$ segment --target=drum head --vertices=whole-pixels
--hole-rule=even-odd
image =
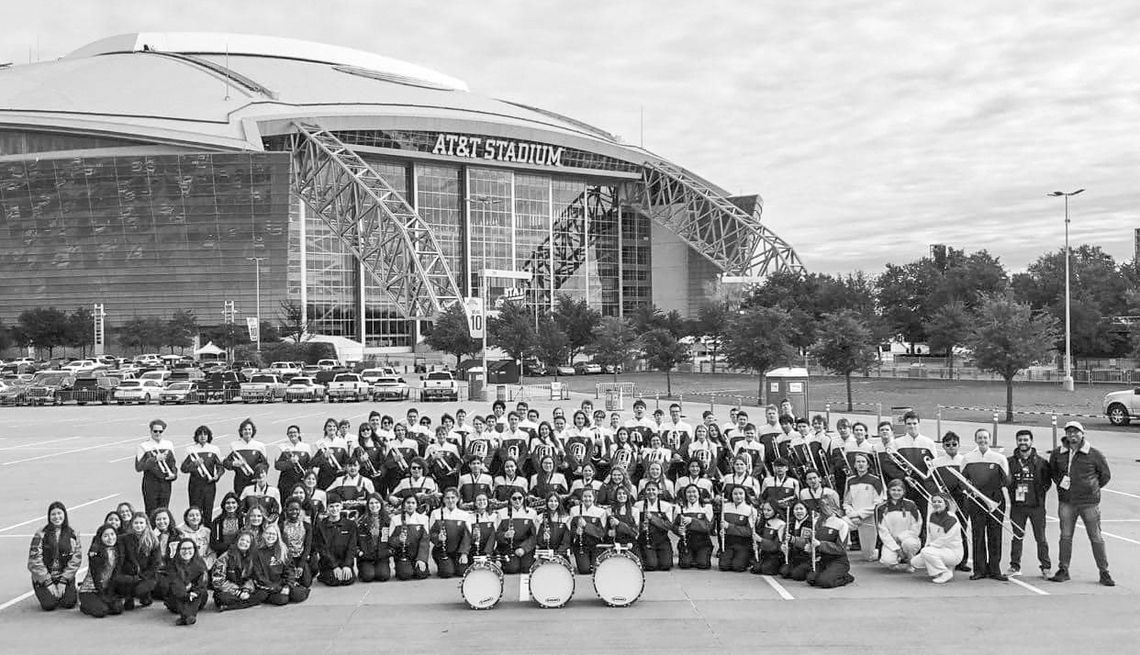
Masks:
[[[530,571],[530,593],[535,602],[543,608],[558,608],[563,606],[572,598],[575,588],[575,578],[572,570],[562,557],[535,562]]]
[[[501,599],[503,594],[503,575],[497,566],[476,563],[467,569],[461,581],[460,588],[464,600],[471,609],[489,609],[495,607]]]
[[[599,556],[592,578],[595,590],[599,598],[608,605],[614,607],[624,607],[632,604],[638,599],[644,590],[645,580],[640,561],[633,553],[610,551]]]

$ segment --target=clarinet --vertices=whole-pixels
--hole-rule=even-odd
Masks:
[[[584,526],[585,518],[583,512],[583,507],[579,506],[580,513],[578,526],[577,527],[576,534],[578,541],[578,549],[579,555],[583,556],[585,555],[584,540]]]
[[[402,529],[400,537],[401,549],[401,555],[400,557],[401,561],[408,561],[407,543],[408,539],[408,523],[407,525],[408,516],[406,512],[402,511],[401,514],[401,527]]]
[[[444,507],[441,505],[440,512],[440,523],[439,538],[441,546],[441,560],[448,558],[446,527],[444,519]]]
[[[811,536],[810,547],[811,569],[815,573],[817,569],[816,556],[815,536],[816,526],[816,514],[813,510],[811,513]]]
[[[784,540],[784,546],[785,564],[790,566],[791,533],[791,529],[793,526],[791,523],[791,512],[790,507],[786,509],[786,516]]]
[[[513,522],[513,505],[508,504],[508,531],[511,531],[512,535],[508,540],[509,552],[508,557],[512,556],[515,549],[514,544],[514,538],[513,533],[514,529]]]
[[[474,534],[474,548],[475,556],[481,556],[481,530],[479,526],[479,520],[478,511],[476,511],[475,521],[473,526]]]

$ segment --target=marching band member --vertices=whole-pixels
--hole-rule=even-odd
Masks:
[[[496,507],[502,507],[506,505],[511,495],[516,491],[521,491],[525,496],[529,491],[529,485],[527,480],[519,474],[517,461],[508,458],[502,465],[504,474],[495,478],[494,498]]]
[[[284,514],[279,525],[279,533],[287,551],[289,565],[293,567],[294,571],[293,578],[297,584],[306,588],[311,587],[314,567],[312,546],[313,534],[312,524],[304,519],[302,500],[291,498],[285,501]]]
[[[300,426],[290,425],[286,430],[286,435],[289,443],[282,446],[280,455],[274,463],[274,468],[279,471],[278,490],[282,498],[290,493],[296,485],[301,484],[310,464],[312,453],[308,443],[302,442]]]
[[[689,464],[694,460],[701,461],[704,471],[709,471],[713,469],[719,457],[719,445],[711,441],[708,436],[708,428],[702,424],[698,424],[693,430],[692,436],[679,451],[682,461],[678,475],[682,474],[689,468]],[[683,487],[677,486],[678,491]]]
[[[460,507],[467,510],[474,509],[476,499],[478,495],[483,494],[489,498],[492,492],[494,482],[491,477],[483,472],[484,462],[479,456],[473,455],[468,458],[469,473],[460,476],[459,485],[460,501]]]
[[[645,500],[638,502],[642,525],[642,561],[644,571],[668,571],[673,567],[674,555],[670,535],[673,523],[674,508],[672,504],[660,498],[657,483],[650,481],[645,487]]]
[[[227,492],[220,503],[221,512],[211,523],[210,549],[219,557],[228,550],[242,528],[240,509],[240,504],[237,494],[232,492]]]
[[[327,495],[336,494],[342,501],[342,511],[348,519],[353,521],[358,517],[366,502],[368,496],[376,492],[372,480],[360,474],[360,463],[358,459],[354,458],[348,460],[345,474],[332,481],[326,492]]]
[[[136,512],[130,502],[123,502],[119,503],[116,510],[121,520],[121,526],[119,530],[120,535],[126,534],[127,531],[129,531],[132,520]]]
[[[915,411],[908,411],[903,417],[905,428],[904,434],[894,439],[893,444],[898,453],[906,460],[917,477],[927,478],[929,476],[928,463],[934,456],[937,449],[933,441],[929,438],[920,434],[920,417]],[[917,488],[911,487],[907,489],[907,497],[914,501],[919,508],[921,516],[925,516],[927,508],[926,494],[921,493]]]
[[[737,444],[744,439],[744,435],[746,428],[749,423],[749,416],[747,412],[738,408],[733,408],[737,411],[730,411],[730,422],[721,427],[722,432],[728,443],[730,450],[735,452]]]
[[[350,452],[349,462],[356,461],[359,466],[359,472],[370,481],[374,490],[379,491],[384,481],[383,468],[384,450],[384,443],[375,432],[372,423],[363,423],[358,426],[357,441],[355,447],[350,443]]]
[[[543,421],[538,424],[536,436],[531,439],[530,443],[527,468],[532,476],[541,470],[541,460],[549,455],[554,461],[554,470],[564,469],[564,452],[561,444],[554,435],[552,426],[549,422]]]
[[[757,439],[757,430],[751,423],[744,428],[744,438],[736,442],[734,455],[744,458],[746,465],[746,470],[750,472],[755,479],[762,480],[765,476],[765,446]]]
[[[773,462],[773,475],[766,477],[763,482],[760,495],[762,501],[770,502],[777,508],[777,513],[786,512],[798,496],[800,488],[799,481],[789,475],[789,463],[782,457],[778,457]]]
[[[46,524],[34,534],[29,551],[27,567],[31,574],[33,591],[42,609],[51,611],[57,608],[73,609],[79,600],[75,579],[82,562],[82,549],[78,533],[70,527],[66,507],[62,502],[54,501],[49,505]]]
[[[852,461],[855,475],[847,480],[844,502],[844,518],[850,530],[855,530],[862,555],[868,561],[874,561],[874,555],[877,533],[875,522],[875,509],[884,499],[884,489],[881,481],[878,477],[871,474],[869,469],[870,455],[862,451],[857,451]]]
[[[425,452],[425,461],[429,462],[430,473],[441,487],[458,487],[462,462],[457,444],[448,440],[449,430],[445,421],[436,431],[436,441],[429,445]]]
[[[123,599],[115,590],[114,580],[119,571],[120,561],[117,548],[118,532],[114,526],[106,523],[97,530],[88,553],[88,567],[86,576],[78,589],[78,600],[81,613],[97,618],[121,614],[123,610]]]
[[[927,522],[925,546],[911,560],[911,566],[916,567],[924,567],[934,583],[941,584],[951,581],[953,575],[953,567],[963,560],[965,552],[961,540],[962,525],[950,510],[952,500],[948,494],[936,493],[931,496],[931,513]]]
[[[174,457],[174,447],[171,441],[163,437],[167,424],[161,418],[150,421],[150,439],[139,444],[136,450],[135,463],[135,470],[142,473],[142,491],[145,513],[148,514],[158,508],[170,506],[171,484],[177,477],[177,463]]]
[[[570,497],[567,499],[569,504],[573,506],[580,504],[583,491],[588,488],[595,490],[595,499],[597,499],[602,487],[601,481],[595,479],[595,468],[593,464],[587,463],[582,469],[582,477],[571,484],[570,491]]]
[[[242,489],[239,498],[241,502],[243,514],[248,514],[250,510],[256,507],[260,508],[268,521],[275,522],[280,515],[281,501],[278,489],[268,484],[268,471],[266,463],[260,463],[254,466],[254,476],[249,485]]]
[[[732,486],[731,494],[722,509],[720,527],[722,543],[718,567],[721,571],[742,572],[746,570],[753,555],[752,527],[756,518],[755,508],[747,501],[746,488],[742,485]],[[738,460],[743,467],[744,460]]]
[[[160,508],[151,514],[150,520],[160,555],[159,564],[156,574],[156,580],[160,580],[164,573],[169,562],[175,557],[178,543],[181,537],[177,530],[173,515],[167,508]],[[153,597],[159,600],[163,600],[163,586],[159,584],[154,588]]]
[[[884,565],[901,570],[907,567],[911,559],[921,548],[920,534],[923,526],[922,518],[914,502],[905,497],[905,486],[902,480],[894,479],[887,484],[887,500],[877,507],[875,513],[879,538],[882,544],[879,560]]]
[[[113,511],[105,515],[104,524],[109,525],[115,528],[117,534],[120,535],[124,533],[123,524],[118,513]]]
[[[758,516],[754,529],[754,538],[759,557],[753,565],[751,571],[754,574],[774,576],[779,574],[780,568],[786,562],[781,548],[784,542],[784,533],[787,527],[785,521],[779,516],[773,503],[764,500],[760,505]]]
[[[183,513],[183,523],[177,527],[180,538],[191,539],[197,547],[197,555],[202,558],[207,570],[211,567],[216,556],[210,547],[211,533],[210,528],[204,524],[202,511],[197,506],[191,506]]]
[[[997,509],[990,511],[980,501],[972,497],[967,509],[971,525],[972,540],[973,572],[970,579],[976,580],[988,577],[1002,582],[1009,579],[1001,573],[1000,566],[1002,543],[1002,524],[1008,504],[1004,496],[1009,479],[1006,459],[989,448],[990,432],[983,428],[975,432],[976,450],[966,453],[963,457],[962,475],[976,490],[995,503]]]
[[[266,593],[265,602],[273,605],[282,606],[287,604],[304,602],[309,596],[310,590],[308,586],[300,583],[297,568],[293,566],[289,551],[276,525],[271,525],[264,531],[262,545],[256,549],[257,561],[259,571],[258,588]]]
[[[866,454],[870,474],[878,476],[875,464],[877,460],[872,442],[868,439],[868,429],[865,423],[855,422],[850,426],[851,436],[847,438],[843,445],[848,469],[854,471],[856,454],[861,452]]]
[[[896,438],[893,429],[893,424],[888,420],[879,422],[878,431],[879,440],[872,443],[872,448],[875,454],[877,467],[882,482],[887,485],[894,480],[905,480],[907,472],[902,469],[892,456],[891,452],[897,454],[897,447],[894,442]],[[904,483],[904,496],[907,489]]]
[[[353,584],[356,578],[354,568],[358,547],[358,535],[355,523],[342,514],[342,503],[339,495],[331,494],[327,497],[327,516],[316,524],[313,539],[313,548],[318,556],[318,579],[327,586],[344,586]]]
[[[694,438],[694,427],[682,420],[681,409],[680,405],[676,403],[671,403],[668,409],[669,418],[661,425],[660,434],[663,445],[675,452],[679,452],[685,449]]]
[[[195,506],[201,509],[206,522],[211,522],[216,494],[216,484],[223,472],[220,465],[222,457],[219,449],[212,444],[213,434],[208,426],[200,425],[195,430],[192,444],[187,447],[187,456],[179,467],[182,472],[189,474],[188,501],[190,506]]]
[[[588,417],[586,413],[580,410],[573,414],[573,426],[567,429],[562,436],[563,445],[566,456],[566,474],[576,478],[581,476],[583,467],[593,461],[595,453],[596,439],[593,429],[588,426]]]
[[[543,509],[539,517],[536,533],[536,550],[549,550],[570,560],[571,532],[569,526],[570,517],[563,509],[561,498],[558,494],[553,492],[547,495]]]
[[[223,462],[223,467],[234,472],[233,490],[235,494],[239,494],[253,482],[256,468],[259,464],[269,466],[264,445],[253,437],[256,435],[256,425],[248,418],[240,422],[238,432],[240,440],[230,443],[231,452]]]
[[[341,433],[341,429],[335,418],[327,418],[324,425],[324,434],[314,445],[314,452],[309,464],[317,470],[317,486],[322,489],[327,489],[337,477],[344,473],[349,456],[347,441]]]
[[[602,458],[603,465],[607,471],[607,475],[611,475],[616,469],[621,469],[625,479],[631,479],[639,459],[637,448],[630,440],[631,436],[628,430],[624,427],[618,427],[615,432],[613,437],[605,446],[605,451]]]
[[[725,501],[731,500],[734,490],[739,488],[745,493],[745,501],[750,504],[755,502],[761,493],[761,485],[751,474],[748,470],[748,462],[746,458],[738,455],[732,461],[732,473],[721,480],[722,487],[721,492]]]
[[[676,508],[675,528],[679,536],[678,547],[678,567],[684,569],[694,568],[706,571],[711,567],[713,512],[709,499],[703,496],[701,488],[695,482],[682,487],[682,501]]]
[[[628,420],[624,425],[630,435],[630,439],[635,446],[641,446],[649,443],[649,436],[657,432],[657,426],[652,419],[646,416],[646,404],[642,399],[638,399],[634,403],[633,407],[634,417]]]
[[[518,462],[527,454],[531,438],[530,434],[520,429],[521,418],[517,412],[513,411],[507,414],[506,426],[499,438],[498,446],[493,457],[492,466],[492,473],[501,474],[505,463],[508,459]]]
[[[476,457],[482,459],[484,467],[488,471],[491,464],[497,447],[497,438],[493,433],[486,431],[487,424],[485,418],[475,414],[472,419],[472,425],[473,431],[468,435],[464,444],[464,453],[467,458]]]
[[[115,577],[115,589],[117,594],[124,599],[123,609],[134,610],[137,601],[140,607],[148,607],[152,602],[152,597],[157,581],[157,575],[164,554],[160,551],[158,542],[144,513],[137,511],[132,518],[127,531],[117,542],[119,569]]]
[[[565,476],[559,472],[555,471],[555,462],[553,456],[545,456],[540,462],[539,471],[530,478],[530,499],[544,499],[550,492],[555,492],[563,496],[567,495],[569,491]]]
[[[243,514],[243,530],[252,533],[255,538],[255,547],[261,546],[263,532],[268,528],[270,524],[263,509],[260,505],[254,505],[249,510]]]
[[[947,431],[942,438],[943,453],[930,462],[932,492],[946,492],[952,500],[951,508],[959,523],[962,542],[963,558],[953,569],[962,572],[971,572],[971,568],[967,563],[969,548],[969,539],[967,527],[967,518],[963,511],[967,502],[961,478],[954,473],[961,473],[963,456],[959,451],[960,438],[952,431]]]
[[[1015,529],[1011,542],[1010,569],[1009,575],[1019,575],[1026,523],[1031,523],[1037,547],[1037,556],[1042,577],[1048,579],[1051,567],[1048,542],[1045,529],[1046,517],[1045,501],[1046,495],[1052,484],[1047,460],[1039,456],[1033,445],[1033,435],[1030,430],[1022,429],[1015,434],[1017,446],[1014,454],[1007,459],[1010,473],[1009,495],[1011,500],[1010,511],[1010,520]],[[1020,538],[1016,530],[1020,528]]]
[[[444,491],[442,507],[431,514],[429,521],[430,527],[430,538],[432,545],[432,557],[436,564],[438,576],[443,579],[452,577],[464,571],[468,563],[467,554],[470,549],[470,528],[471,514],[457,507],[458,493],[455,488],[449,488]]]
[[[426,513],[439,502],[440,494],[435,480],[424,475],[426,466],[425,461],[417,457],[411,460],[409,467],[410,475],[400,481],[389,497],[390,505],[401,506],[405,498],[414,497],[417,501],[417,506],[421,512]]]
[[[584,489],[580,504],[570,510],[571,526],[573,537],[574,558],[578,573],[584,575],[590,572],[597,555],[598,544],[602,543],[607,533],[606,529],[608,524],[605,510],[595,504],[596,497],[593,489]]]
[[[807,576],[806,580],[810,585],[821,588],[836,588],[855,581],[850,572],[850,563],[848,559],[848,526],[840,517],[840,508],[837,498],[833,496],[825,496],[819,500],[818,518],[813,526],[812,539],[812,550],[819,559],[813,569]]]
[[[511,574],[529,570],[534,560],[534,552],[536,540],[535,529],[536,515],[524,502],[525,496],[517,491],[510,496],[508,505],[497,513],[496,541],[498,554],[504,572]]]
[[[211,571],[211,579],[215,603],[219,611],[244,609],[261,604],[267,596],[266,591],[257,587],[259,573],[254,545],[256,537],[250,532],[242,531],[234,541],[233,545],[217,559]]]
[[[657,485],[659,495],[664,499],[671,502],[675,497],[675,488],[671,480],[666,477],[664,472],[668,462],[658,461],[651,461],[645,469],[645,474],[638,484],[638,498],[644,500],[646,487],[651,481]],[[655,435],[650,439],[655,441],[660,439]]]
[[[469,552],[469,563],[475,557],[488,557],[493,555],[497,549],[496,542],[497,515],[490,508],[488,492],[480,492],[475,495],[472,505],[469,529],[471,536],[471,548]]]
[[[516,410],[522,418],[517,427],[528,434],[528,442],[536,436],[540,418],[539,410],[526,408],[526,403],[520,401],[517,406]]]
[[[820,471],[810,468],[805,475],[805,484],[798,494],[799,499],[808,507],[809,512],[818,512],[821,499],[830,499],[836,506],[840,505],[839,496],[835,489],[823,486],[823,481]]]
[[[358,546],[357,567],[360,582],[385,582],[391,578],[391,551],[388,544],[391,520],[383,500],[378,493],[373,493],[368,496],[364,510],[358,521]]]
[[[324,515],[327,502],[327,495],[326,491],[318,487],[319,474],[311,469],[306,474],[300,487],[303,493],[302,501],[304,510],[309,520],[315,523],[320,517]],[[294,496],[298,487],[294,487]]]
[[[197,620],[197,615],[205,606],[208,599],[209,569],[199,554],[199,547],[193,539],[183,538],[174,544],[175,554],[163,574],[160,583],[164,604],[171,612],[178,614],[177,625],[183,626],[194,625]]]
[[[615,492],[613,500],[608,509],[607,529],[606,536],[616,544],[620,544],[633,549],[639,538],[640,518],[639,511],[635,506],[632,494],[628,487],[618,487]],[[573,546],[574,535],[571,535],[570,541]]]
[[[675,485],[676,488],[682,496],[685,489],[692,484],[698,489],[701,503],[710,503],[715,493],[713,483],[706,475],[707,468],[700,459],[692,459],[688,462],[687,475],[678,478]],[[697,430],[699,434],[702,426],[698,426]]]
[[[799,581],[805,581],[812,568],[811,549],[811,542],[813,538],[813,526],[810,513],[802,502],[796,501],[791,507],[789,523],[785,529],[785,542],[782,548],[786,561],[780,570],[781,577]]]
[[[660,482],[666,479],[666,474],[672,471],[674,464],[682,462],[681,455],[668,447],[664,446],[660,434],[654,434],[649,437],[648,445],[641,450],[641,469],[643,474],[642,483],[647,478]],[[649,471],[654,464],[658,464],[660,468],[660,474],[650,475]],[[672,497],[672,490],[669,495]]]
[[[607,480],[598,492],[596,496],[596,504],[609,506],[616,502],[617,492],[620,490],[624,490],[628,496],[634,496],[634,491],[624,467],[616,466],[611,470]]]
[[[423,579],[428,576],[428,563],[430,540],[426,515],[419,512],[420,508],[416,496],[410,495],[403,499],[400,513],[391,517],[392,524],[389,539],[389,549],[395,560],[395,576],[398,580]]]

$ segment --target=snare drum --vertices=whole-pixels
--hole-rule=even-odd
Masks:
[[[536,560],[530,569],[529,576],[530,595],[539,606],[545,608],[559,608],[565,605],[573,596],[575,589],[575,578],[573,570],[568,560],[561,556],[554,554]]]
[[[596,593],[601,600],[611,607],[625,607],[634,603],[644,591],[645,579],[640,559],[633,553],[628,550],[611,549],[599,554],[593,572],[592,580]]]
[[[484,557],[476,557],[465,572],[460,584],[460,589],[464,600],[471,609],[490,609],[496,606],[502,598],[504,587],[504,576],[500,567],[488,558]]]

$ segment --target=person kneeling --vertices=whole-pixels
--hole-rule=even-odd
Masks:
[[[876,517],[879,537],[882,544],[879,561],[886,566],[899,570],[909,568],[911,559],[921,548],[919,537],[922,525],[919,510],[914,502],[905,498],[905,487],[902,480],[895,479],[888,484],[888,499],[876,508]]]
[[[212,570],[212,581],[215,603],[219,611],[249,608],[261,604],[267,596],[265,590],[257,588],[257,576],[256,555],[253,547],[254,537],[251,532],[244,530],[239,533],[231,547],[217,559]]]
[[[97,618],[103,618],[108,615],[120,615],[123,611],[123,598],[116,593],[113,582],[114,577],[118,572],[120,564],[117,551],[118,531],[114,525],[105,524],[96,532],[88,554],[88,567],[87,574],[78,589],[79,606],[82,613]]]
[[[392,527],[389,539],[389,550],[395,558],[395,575],[398,580],[423,579],[428,576],[428,561],[430,540],[427,533],[427,517],[417,512],[418,503],[415,496],[406,496],[403,501],[401,514],[391,517]]]
[[[847,524],[840,516],[840,509],[838,500],[825,496],[819,499],[819,518],[813,527],[812,546],[819,559],[814,570],[808,574],[807,581],[810,585],[822,588],[833,588],[847,585],[855,580],[850,572],[850,565],[847,553],[849,545],[849,529]]]
[[[163,601],[168,610],[179,615],[176,625],[195,625],[199,611],[205,607],[208,595],[209,572],[199,552],[197,543],[192,538],[182,538],[177,544],[174,557],[167,565],[159,581],[159,586],[162,590]]]
[[[806,505],[801,501],[796,501],[792,508],[791,514],[792,520],[785,530],[785,543],[782,548],[786,559],[785,563],[780,569],[781,577],[798,581],[805,581],[812,567],[811,545],[813,526]]]
[[[932,512],[927,523],[926,544],[919,553],[912,558],[911,563],[914,567],[925,567],[933,582],[942,584],[952,580],[954,567],[963,560],[964,550],[961,539],[962,525],[950,510],[951,502],[949,495],[940,493],[932,496],[930,503]]]
[[[258,587],[267,593],[266,602],[278,606],[302,602],[308,598],[310,590],[298,581],[298,568],[293,565],[287,546],[281,538],[277,525],[270,525],[263,534],[263,544],[257,550],[257,563],[259,567]]]
[[[327,516],[320,523],[315,533],[314,542],[319,558],[319,580],[329,586],[342,586],[354,584],[355,580],[354,566],[358,547],[357,525],[342,514],[342,501],[338,494],[329,494],[327,498]]]
[[[76,574],[82,562],[82,555],[79,536],[69,525],[66,507],[59,501],[50,503],[46,525],[34,535],[29,552],[28,568],[31,573],[33,590],[42,608],[48,612],[56,608],[73,609],[77,603]]]

